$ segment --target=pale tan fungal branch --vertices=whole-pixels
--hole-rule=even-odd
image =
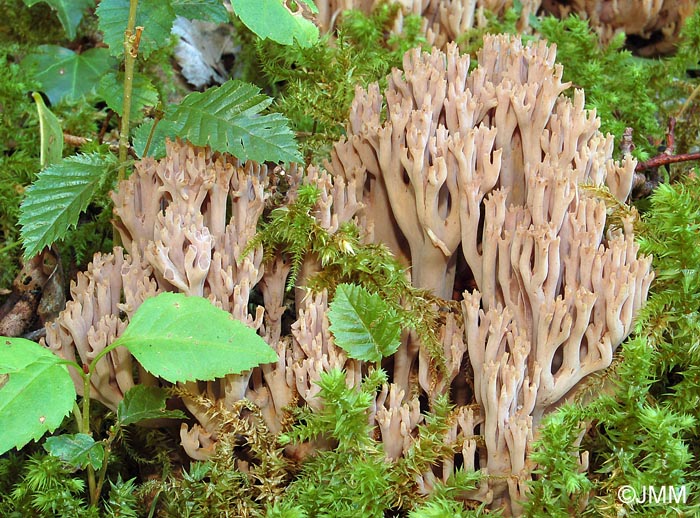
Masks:
[[[697,4],[695,0],[522,0],[520,4],[520,12],[516,27],[521,34],[530,30],[530,16],[547,13],[563,18],[575,14],[588,21],[590,25],[598,34],[602,45],[608,44],[619,33],[637,37],[637,51],[644,56],[673,53],[685,20],[690,15]],[[447,43],[453,42],[470,29],[487,27],[487,12],[500,18],[515,5],[512,0],[390,0],[401,7],[392,29],[395,34],[401,34],[404,29],[404,18],[408,15],[419,15],[423,19],[422,30],[429,45],[445,50]],[[323,33],[332,32],[337,26],[344,10],[355,9],[368,14],[379,5],[380,0],[314,0],[319,12],[314,18]]]
[[[385,385],[377,397],[374,410],[370,419],[378,425],[386,458],[390,460],[398,459],[402,454],[408,450],[415,439],[416,428],[423,420],[418,398],[414,396],[410,401],[406,402],[405,393],[397,384]]]
[[[298,311],[298,318],[292,325],[292,354],[293,362],[290,367],[294,375],[296,390],[302,399],[312,408],[319,409],[322,402],[318,397],[320,387],[316,384],[320,379],[321,373],[336,369],[342,369],[346,371],[348,385],[351,387],[360,385],[362,378],[361,362],[348,358],[346,353],[336,345],[329,329],[329,323],[327,315],[328,305],[328,293],[324,290],[316,294],[310,293],[304,298]]]
[[[57,319],[47,324],[46,344],[59,356],[82,365],[87,365],[124,330],[126,325],[119,317],[122,286],[122,271],[131,272],[133,265],[126,264],[121,248],[115,248],[114,253],[105,255],[97,254],[85,273],[80,273],[70,289],[72,299]],[[97,364],[91,380],[91,396],[114,410],[123,397],[124,393],[134,386],[131,355],[126,349],[118,348],[102,358]],[[83,382],[78,373],[71,372],[78,394],[83,394]],[[141,301],[136,302],[139,297],[129,290],[130,309]],[[139,279],[136,286],[155,291],[151,285]]]
[[[346,139],[336,144],[329,168],[337,175],[365,186],[362,215],[374,231],[368,238],[390,243],[411,266],[412,284],[452,299],[456,274],[470,277],[477,290],[462,293],[464,329],[448,318],[442,331],[448,372],[439,376],[426,352],[410,340],[404,341],[394,360],[394,380],[408,395],[417,382],[429,399],[456,387],[454,380],[467,373],[461,360],[466,350],[473,375],[473,398],[479,409],[475,435],[482,436],[484,445],[468,444],[491,480],[481,496],[512,515],[519,515],[532,469],[528,454],[542,416],[572,396],[585,377],[610,365],[615,349],[630,332],[633,319],[645,299],[652,277],[649,258],[639,257],[629,220],[616,230],[607,229],[607,205],[580,185],[606,186],[622,202],[629,196],[635,163],[629,155],[619,164],[612,160],[613,138],[599,134],[599,119],[585,110],[583,92],[577,90],[571,100],[561,94],[570,86],[561,82],[562,67],[555,64],[555,48],[540,42],[524,46],[519,39],[506,36],[486,36],[477,67],[469,74],[469,60],[450,45],[445,52],[407,52],[403,71],[393,70],[383,96],[375,85],[358,91],[352,110]],[[386,420],[384,433],[394,433],[397,442],[404,442],[396,421]],[[383,216],[386,207],[376,206],[385,200],[389,208],[389,217]],[[422,482],[430,485],[430,474]]]
[[[421,347],[418,352],[419,356],[418,369],[418,381],[420,386],[429,398],[431,409],[437,397],[449,394],[456,378],[461,374],[467,348],[464,338],[464,328],[458,324],[454,315],[449,312],[446,316],[446,321],[441,330],[440,342],[442,342],[445,365],[445,371],[434,369],[426,349]],[[452,396],[455,402],[462,398],[454,392]]]
[[[194,460],[201,461],[207,460],[215,451],[216,447],[216,442],[214,434],[205,431],[204,428],[196,424],[190,430],[185,423],[182,423],[180,430],[181,444],[188,456]]]
[[[195,296],[203,296],[259,332],[278,353],[278,361],[241,374],[210,381],[191,382],[180,385],[182,400],[199,424],[182,432],[182,441],[189,454],[198,459],[209,456],[216,443],[216,431],[221,422],[208,405],[201,405],[202,396],[228,409],[245,397],[257,404],[269,430],[279,432],[288,406],[298,402],[318,405],[316,382],[322,373],[335,367],[345,368],[352,383],[359,385],[362,374],[360,362],[349,360],[333,342],[327,319],[327,294],[310,295],[298,303],[298,320],[292,327],[292,336],[282,336],[282,316],[286,312],[285,287],[291,264],[283,257],[276,258],[266,269],[263,265],[263,251],[260,246],[243,255],[262,215],[268,193],[269,179],[266,167],[178,142],[167,143],[167,158],[157,161],[147,158],[138,163],[132,176],[121,184],[114,195],[116,223],[124,244],[132,249],[129,256],[117,247],[112,255],[98,255],[72,288],[73,299],[56,321],[48,326],[46,344],[64,358],[86,363],[119,336],[142,301],[162,291],[177,291]],[[159,383],[139,366],[126,350],[117,349],[99,362],[92,380],[93,396],[115,410],[127,390],[137,383]],[[361,209],[354,183],[337,182],[324,170],[310,168],[307,181],[315,182],[322,192],[313,214],[331,234]],[[291,167],[287,177],[292,187],[286,195],[293,201],[304,171]],[[253,289],[259,289],[264,306],[250,307]],[[75,374],[76,387],[82,391],[82,380]],[[311,268],[319,268],[314,258],[307,260]]]
[[[116,224],[124,244],[131,249],[131,255],[125,257],[120,247],[110,256],[97,255],[85,274],[80,274],[71,291],[73,299],[58,319],[47,327],[47,344],[61,356],[87,363],[122,332],[129,318],[144,300],[160,291],[180,291],[187,294],[207,297],[245,323],[256,329],[262,325],[263,308],[259,307],[252,315],[248,310],[251,289],[262,278],[262,249],[255,250],[242,258],[242,252],[255,230],[264,207],[267,172],[266,167],[250,162],[246,163],[200,148],[175,142],[167,144],[167,158],[157,162],[147,158],[138,163],[132,176],[122,183],[114,196]],[[126,391],[138,380],[133,379],[131,354],[117,349],[100,362],[92,379],[96,397],[114,409]],[[213,394],[232,394],[237,381],[219,380],[197,388]],[[121,311],[125,312],[126,320],[119,317]],[[78,391],[83,388],[76,377]],[[149,377],[143,372],[141,382]]]

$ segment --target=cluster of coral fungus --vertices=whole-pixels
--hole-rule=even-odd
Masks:
[[[483,471],[483,484],[468,497],[518,516],[533,466],[528,456],[542,416],[575,394],[590,374],[607,367],[646,297],[651,278],[650,259],[638,255],[630,219],[613,228],[602,193],[606,188],[620,201],[628,199],[635,162],[626,156],[620,164],[612,160],[613,138],[598,133],[599,121],[583,108],[583,92],[566,97],[554,49],[541,42],[524,46],[517,37],[487,36],[474,71],[453,45],[427,54],[414,50],[405,55],[403,70],[394,70],[383,94],[376,84],[357,91],[345,139],[337,143],[326,168],[288,173],[287,200],[293,200],[300,185],[313,182],[322,192],[313,215],[331,235],[342,223],[355,222],[365,241],[386,243],[407,268],[413,285],[450,300],[457,290],[462,312],[448,312],[439,331],[444,357],[432,358],[415,332],[404,332],[399,350],[384,365],[392,382],[379,391],[371,418],[390,461],[401,457],[420,433],[424,413],[439,395],[447,394],[456,408],[446,438],[467,469]],[[346,356],[334,343],[327,319],[328,293],[324,291],[298,298],[288,336],[282,323],[289,263],[283,256],[264,263],[262,247],[246,250],[264,213],[273,170],[178,142],[169,144],[167,157],[159,162],[144,158],[114,196],[116,220],[125,248],[97,257],[72,287],[73,302],[47,329],[46,345],[62,356],[87,362],[122,332],[142,300],[164,290],[206,297],[257,331],[278,353],[278,361],[241,375],[187,385],[182,392],[206,396],[227,406],[245,397],[259,406],[270,430],[281,430],[289,404],[319,407],[317,380],[322,372],[338,367],[345,369],[350,386],[359,382],[367,366]],[[134,383],[159,383],[137,367],[127,351],[116,350],[101,361],[93,379],[92,394],[113,409]],[[188,398],[184,401],[199,424],[182,430],[183,445],[193,458],[205,458],[216,446],[217,420]],[[436,479],[445,479],[454,471],[455,459],[449,459],[415,479],[417,489],[429,492]],[[459,292],[466,280],[474,289]]]

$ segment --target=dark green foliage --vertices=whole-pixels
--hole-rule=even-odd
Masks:
[[[570,406],[546,417],[543,423],[539,442],[535,444],[531,459],[540,467],[534,471],[534,480],[530,485],[530,496],[525,506],[530,517],[556,517],[565,518],[576,515],[585,507],[587,495],[593,484],[581,470],[577,441],[582,432],[582,423],[585,415],[578,406]],[[551,455],[554,450],[557,455]]]
[[[267,160],[274,162],[297,162],[301,157],[286,118],[278,113],[261,114],[274,100],[260,93],[258,88],[251,84],[235,80],[231,80],[217,87],[213,87],[202,93],[194,92],[188,95],[177,105],[170,107],[165,118],[177,127],[175,136],[189,140],[193,144],[199,146],[210,146],[212,150],[229,153],[245,161],[249,159],[262,163]]]
[[[262,244],[265,255],[265,260],[269,261],[279,254],[284,254],[290,258],[291,266],[286,288],[290,290],[294,287],[305,256],[316,248],[326,246],[330,238],[327,232],[321,228],[311,212],[320,195],[320,190],[315,185],[303,185],[298,190],[296,199],[293,203],[273,209],[268,220],[242,252],[243,257]]]
[[[32,78],[28,70],[18,64],[19,58],[26,53],[26,46],[19,44],[0,44],[0,67],[4,73],[0,75],[0,111],[3,121],[0,130],[0,196],[4,203],[0,204],[0,288],[8,289],[20,267],[21,246],[18,221],[21,202],[29,185],[36,179],[36,174],[40,171],[39,158],[40,151],[38,118],[36,107],[29,94],[40,89],[38,82]],[[65,263],[65,270],[83,266],[95,251],[105,251],[111,248],[111,233],[110,229],[111,205],[106,194],[111,185],[104,181],[104,188],[80,221],[78,228],[74,233],[68,234],[58,250]],[[98,120],[103,117],[82,99],[77,102],[60,104],[50,108],[61,120],[63,130],[67,133],[80,136],[94,134],[98,128]],[[5,27],[6,19],[0,23],[0,31]],[[109,208],[105,213],[101,207]],[[32,11],[43,7],[35,6]]]
[[[652,86],[658,91],[659,97],[665,101],[661,106],[663,118],[667,118],[672,116],[677,118],[676,135],[676,152],[681,153],[700,151],[700,104],[699,100],[700,81],[700,5],[690,17],[686,19],[675,55],[670,58],[659,63]]]
[[[136,489],[135,478],[125,481],[119,476],[116,482],[110,482],[110,487],[109,496],[105,504],[105,517],[110,518],[136,518],[140,515],[136,512],[137,506],[137,498],[135,494]]]
[[[113,55],[123,55],[123,37],[129,6],[128,0],[101,1],[97,12],[103,34],[98,35],[94,16],[83,24],[91,31],[74,49],[54,44],[33,48],[23,58],[21,70],[11,63],[15,75],[21,74],[34,80],[30,90],[19,80],[8,91],[12,94],[40,90],[54,103],[53,110],[60,120],[63,132],[72,140],[85,141],[92,152],[90,164],[71,156],[40,173],[39,179],[24,192],[39,171],[35,164],[28,165],[29,176],[9,185],[3,182],[0,191],[10,186],[17,192],[4,198],[11,201],[6,219],[0,212],[0,251],[7,252],[18,248],[16,208],[22,195],[21,236],[27,258],[58,241],[65,240],[67,245],[58,249],[61,256],[82,259],[109,246],[111,204],[107,192],[114,186],[116,169],[107,166],[111,155],[100,143],[109,129],[107,113],[97,109],[96,87],[103,78],[99,92],[119,115],[123,94],[123,86],[113,86],[117,61],[109,56],[109,50],[97,44],[99,40],[109,43]],[[300,156],[286,120],[277,113],[260,115],[273,100],[258,94],[253,86],[234,81],[221,88],[194,94],[170,111],[180,124],[175,134],[190,139],[194,144],[209,145],[216,150],[232,152],[243,159],[268,160],[298,160]],[[141,41],[138,65],[142,73],[137,73],[132,94],[133,124],[143,119],[143,110],[159,104],[158,93],[163,98],[172,92],[172,88],[164,86],[172,72],[172,67],[163,65],[170,57],[170,27],[175,12],[168,3],[150,1],[139,3],[138,21],[147,26]],[[11,263],[2,270],[7,279],[0,279],[8,285],[17,268],[17,254],[8,254]],[[129,166],[121,152],[120,175]],[[22,123],[10,119],[7,128],[22,127]],[[88,221],[88,227],[71,234],[71,230]],[[2,59],[15,61],[19,58],[9,53]],[[19,148],[26,152],[39,146],[26,145]],[[59,2],[61,12],[71,6]],[[189,8],[186,2],[178,2],[179,7]],[[19,105],[27,110],[27,105],[16,100]],[[5,152],[2,159],[16,153]],[[3,141],[14,142],[14,135]],[[210,2],[208,9],[209,15],[214,7]],[[225,10],[219,3],[218,11]]]
[[[381,370],[371,371],[359,388],[347,388],[345,372],[334,370],[321,375],[319,396],[324,403],[320,410],[300,409],[295,412],[296,423],[291,431],[281,436],[282,442],[297,443],[307,441],[333,445],[331,450],[319,452],[304,463],[300,474],[289,486],[282,501],[268,512],[268,518],[281,516],[338,517],[383,517],[388,512],[411,511],[410,518],[423,518],[443,516],[470,518],[481,515],[480,511],[467,511],[460,497],[465,491],[476,489],[482,473],[458,470],[445,483],[437,482],[435,490],[424,504],[418,495],[415,480],[440,464],[446,458],[453,459],[455,450],[443,440],[454,418],[446,398],[439,398],[435,405],[435,412],[425,415],[425,423],[418,427],[418,435],[405,457],[392,463],[386,460],[368,422],[368,413],[376,398],[376,391],[387,378]]]
[[[63,253],[64,263],[70,261],[70,268],[74,269],[83,267],[92,259],[95,252],[99,251],[105,253],[111,251],[113,246],[111,225],[112,207],[111,200],[103,195],[96,198],[88,208],[87,212],[80,216],[76,229],[70,232],[59,246]]]
[[[285,45],[298,45],[306,47],[318,41],[319,31],[317,26],[308,18],[301,13],[319,12],[312,0],[299,0],[289,7],[281,2],[266,0],[231,0],[231,5],[236,16],[253,32],[261,39],[270,39]]]
[[[144,27],[139,47],[139,54],[147,60],[151,53],[164,46],[168,46],[171,36],[171,29],[176,15],[170,1],[142,0],[137,4],[136,19],[136,26]],[[123,57],[124,51],[124,32],[126,28],[130,5],[130,0],[102,0],[96,11],[99,21],[100,30],[103,31],[103,40],[112,55],[116,57]]]
[[[81,213],[85,211],[97,192],[104,188],[104,184],[115,170],[115,162],[110,155],[103,157],[98,154],[86,155],[79,154],[69,157],[42,170],[35,181],[26,191],[21,207],[19,220],[26,258],[30,258],[63,237],[69,229],[76,226]]]
[[[224,5],[217,0],[172,0],[171,4],[177,15],[185,18],[201,20],[218,23],[226,23],[229,19],[229,14]]]
[[[410,516],[414,518],[450,517],[473,518],[483,515],[483,509],[468,510],[463,501],[463,493],[477,487],[482,474],[458,470],[445,483],[437,482],[434,493],[426,501],[419,495],[415,480],[447,458],[453,459],[454,447],[444,445],[444,435],[453,423],[452,410],[444,398],[437,402],[435,413],[426,415],[426,423],[419,425],[417,436],[406,458],[393,462],[387,460],[369,419],[379,386],[386,382],[386,376],[382,370],[372,370],[358,387],[348,388],[345,373],[337,369],[321,374],[319,398],[323,403],[317,411],[306,407],[292,409],[293,426],[276,437],[269,433],[257,408],[246,400],[237,401],[229,410],[216,406],[201,396],[194,396],[194,402],[220,424],[218,449],[208,461],[191,463],[190,468],[162,483],[144,485],[141,490],[159,491],[157,516],[166,518],[238,516],[277,518],[382,518],[386,516]],[[300,466],[282,452],[312,452],[304,456]],[[247,468],[241,471],[239,462],[243,457]]]
[[[74,102],[80,100],[94,91],[101,77],[114,68],[115,64],[114,60],[110,59],[109,52],[104,48],[93,48],[81,53],[77,53],[70,49],[56,45],[42,45],[34,52],[23,59],[22,66],[32,71],[34,77],[42,86],[42,90],[54,105],[63,100]]]
[[[72,39],[76,37],[76,30],[80,23],[87,8],[94,6],[96,0],[23,0],[27,6],[32,6],[38,3],[45,3],[55,12],[69,38]]]
[[[176,446],[171,435],[132,428],[123,431],[125,452],[112,451],[115,465],[137,464],[163,479],[139,483],[127,469],[110,471],[110,487],[102,493],[102,509],[88,509],[84,479],[44,454],[0,458],[0,517],[88,516],[144,516],[151,507],[162,517],[266,516],[272,518],[396,516],[415,518],[482,516],[484,509],[466,509],[464,493],[477,487],[481,474],[459,470],[425,499],[417,496],[416,478],[456,454],[443,438],[454,422],[453,410],[445,397],[434,402],[405,458],[389,463],[367,418],[383,376],[374,370],[360,387],[347,388],[344,374],[335,370],[321,379],[322,410],[296,409],[281,438],[290,448],[309,440],[319,451],[296,464],[286,457],[279,438],[267,430],[258,409],[245,399],[229,410],[214,407],[202,398],[195,401],[221,423],[217,453],[208,461],[170,472]],[[686,183],[660,187],[653,197],[643,232],[642,251],[654,254],[657,276],[652,297],[642,313],[636,337],[622,347],[612,370],[591,380],[579,401],[546,418],[531,459],[538,464],[526,509],[529,516],[694,516],[700,513],[698,410],[700,403],[700,181],[691,177]],[[265,92],[278,95],[276,109],[289,117],[301,138],[304,157],[320,161],[341,135],[356,88],[378,80],[382,88],[391,66],[400,67],[404,50],[424,43],[416,16],[406,18],[404,35],[387,38],[399,6],[383,4],[369,17],[355,11],[342,15],[337,33],[308,48],[255,41],[249,33],[241,32],[243,67],[249,80],[259,64]],[[700,60],[700,10],[687,22],[677,56],[654,63],[633,57],[624,50],[621,36],[602,49],[584,20],[547,18],[532,24],[558,47],[558,60],[564,64],[564,80],[586,91],[587,106],[603,118],[601,130],[619,136],[627,125],[633,127],[639,158],[657,154],[650,140],[661,139],[668,115],[678,115],[699,82],[684,75]],[[348,223],[331,236],[313,217],[320,190],[303,184],[292,203],[274,205],[250,248],[262,244],[267,259],[285,255],[292,265],[288,288],[296,286],[304,261],[319,264],[323,270],[300,283],[311,290],[334,289],[341,283],[357,284],[392,307],[404,327],[416,329],[440,368],[442,348],[437,335],[440,317],[435,307],[454,307],[410,286],[403,268],[383,245],[363,245],[357,227]],[[18,266],[18,208],[25,191],[39,171],[37,113],[27,94],[40,86],[15,63],[41,43],[57,44],[81,53],[95,43],[96,18],[88,16],[78,29],[80,39],[68,44],[59,21],[43,4],[27,10],[19,0],[5,0],[0,30],[0,111],[4,122],[0,132],[0,288],[8,287]],[[109,250],[111,205],[106,194],[114,179],[107,177],[78,221],[78,228],[57,245],[63,257],[84,264],[96,250]],[[110,124],[93,96],[52,106],[67,134],[94,138],[103,123],[108,136],[116,127],[116,116]],[[686,484],[690,500],[687,505],[626,508],[617,500],[617,489],[628,484],[634,487]],[[137,67],[165,100],[175,93],[168,32],[161,30],[161,40],[144,44],[152,53],[146,62],[139,57]],[[677,125],[677,152],[698,147],[700,104],[689,101]],[[491,32],[515,32],[519,4],[501,19],[489,18]],[[461,39],[462,49],[472,52],[480,45],[483,29],[469,32]],[[122,20],[115,20],[108,37],[120,54]],[[96,141],[79,151],[104,155],[109,151]],[[589,470],[580,472],[580,450],[591,452]],[[142,121],[141,107],[133,109],[133,126]],[[120,91],[110,92],[112,105],[118,108]],[[152,90],[144,106],[157,103]],[[102,1],[105,7],[127,3]]]
[[[171,518],[199,518],[224,516],[225,511],[236,513],[254,505],[248,496],[251,490],[248,478],[240,471],[233,469],[232,465],[221,460],[213,460],[208,462],[193,462],[188,470],[182,472],[181,478],[173,480],[162,492],[160,498],[163,503],[159,516]]]
[[[483,46],[483,36],[486,34],[518,34],[517,23],[520,20],[521,8],[514,7],[506,10],[501,17],[489,11],[484,11],[484,17],[487,23],[482,27],[475,27],[466,31],[458,36],[456,40],[461,52],[468,54],[473,58],[470,64],[470,69],[475,68],[477,64],[475,60],[477,51]],[[527,41],[530,36],[522,35],[523,41]]]
[[[136,518],[138,506],[134,479],[124,481],[119,475],[116,482],[111,482],[103,511],[93,508],[89,508],[84,498],[85,482],[57,458],[43,453],[35,453],[30,456],[10,454],[0,460],[0,516],[7,518],[24,518],[28,517],[43,518],[69,517],[84,518]]]
[[[347,387],[345,372],[336,369],[321,375],[319,396],[325,403],[319,411],[313,411],[307,407],[296,410],[295,417],[300,424],[296,426],[288,433],[282,435],[280,439],[282,443],[312,441],[320,438],[336,440],[338,451],[351,451],[358,447],[362,452],[376,446],[371,438],[371,433],[367,413],[376,396],[376,391],[386,380],[386,374],[380,370],[372,371],[363,382],[359,391]]]
[[[672,185],[660,185],[651,199],[651,210],[644,221],[645,229],[640,243],[642,252],[655,256],[656,280],[650,297],[642,313],[641,331],[645,331],[651,346],[658,351],[657,375],[651,378],[666,384],[665,388],[651,387],[661,397],[668,397],[672,409],[681,413],[697,413],[700,395],[700,337],[698,330],[700,323],[700,181],[695,173],[685,181]],[[693,427],[693,435],[697,434],[699,430]]]
[[[464,504],[460,499],[460,493],[476,488],[481,477],[480,472],[467,472],[459,469],[446,483],[438,483],[426,502],[419,505],[408,513],[408,518],[477,518],[485,515],[495,518],[502,516],[500,512],[496,511],[489,512],[485,510],[486,505],[480,505],[474,509],[466,509]]]
[[[332,302],[327,313],[330,324],[330,330],[334,337],[335,344],[347,352],[349,357],[365,361],[378,363],[383,358],[388,357],[395,353],[400,345],[401,323],[395,311],[378,294],[370,294],[366,289],[359,285],[341,284],[337,288]]]
[[[279,87],[277,108],[291,120],[299,136],[301,150],[306,159],[323,159],[328,153],[332,144],[341,136],[357,86],[366,86],[374,80],[386,85],[385,77],[393,67],[400,67],[405,50],[424,44],[425,40],[420,31],[420,18],[408,15],[404,20],[404,32],[399,36],[387,37],[399,9],[399,4],[382,4],[369,17],[358,11],[350,11],[343,14],[338,25],[337,34],[325,36],[307,49],[296,46],[282,46],[268,41],[258,42],[258,59],[268,82]]]
[[[0,43],[4,45],[10,43],[23,42],[29,45],[38,45],[44,43],[58,41],[65,37],[65,33],[55,13],[45,4],[34,5],[30,7],[26,6],[23,0],[2,0],[2,19],[0,23]]]
[[[454,445],[446,445],[444,438],[452,424],[453,417],[452,412],[453,408],[450,404],[447,396],[441,396],[434,402],[431,414],[425,415],[424,422],[420,429],[419,436],[420,440],[416,441],[400,461],[400,468],[406,478],[412,480],[440,464],[444,458],[454,458]],[[473,489],[470,481],[470,486],[464,489]]]

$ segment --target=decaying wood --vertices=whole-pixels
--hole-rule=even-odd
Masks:
[[[65,305],[65,295],[63,287],[63,274],[60,261],[57,255],[54,251],[47,249],[24,264],[22,269],[13,283],[12,293],[0,309],[0,335],[14,337],[21,336],[38,326],[43,326],[45,321],[56,317]]]

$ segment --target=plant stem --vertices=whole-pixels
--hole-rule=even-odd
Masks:
[[[89,412],[90,414],[90,379],[91,381],[92,367],[83,377],[83,405],[82,416],[83,420],[80,432],[88,435],[92,435],[90,429]],[[95,491],[96,485],[94,468],[89,463],[87,467],[88,477],[88,483],[90,498],[90,507],[96,507],[98,502],[98,496]],[[96,361],[92,361],[91,367],[95,366]]]
[[[118,433],[115,428],[120,425],[116,424],[110,429],[109,435],[106,441],[104,441],[104,453],[102,461],[102,465],[99,474],[97,484],[95,488],[95,500],[98,501],[105,480],[108,461],[111,451],[111,447]]]
[[[107,354],[120,345],[119,340],[114,340],[116,341],[103,349],[90,363],[89,367],[81,367],[77,364],[73,362],[68,363],[77,369],[83,380],[82,416],[80,416],[80,410],[74,411],[74,415],[79,419],[82,418],[82,421],[78,420],[78,428],[80,432],[91,436],[90,425],[90,406],[91,378],[98,362]],[[99,483],[95,477],[95,470],[89,463],[87,467],[88,483],[88,489],[90,497],[90,506],[95,508],[98,504],[99,498],[104,481],[109,453],[111,446],[111,439],[106,444],[102,467],[99,476]]]
[[[681,119],[693,100],[700,92],[700,84],[694,88],[694,89],[688,98],[687,98],[678,114],[676,117],[677,119]]]
[[[0,248],[0,253],[5,253],[21,245],[21,241],[14,241]]]
[[[74,414],[79,420],[81,416],[83,421],[78,420],[78,428],[80,432],[91,436],[90,425],[90,406],[91,378],[98,362],[106,355],[120,345],[118,338],[111,344],[103,349],[90,363],[89,367],[81,367],[77,364],[73,362],[68,363],[77,369],[83,380],[82,417],[80,414],[80,410],[76,408]],[[95,507],[98,505],[100,493],[104,482],[109,454],[111,450],[111,444],[117,434],[111,434],[105,444],[105,451],[98,481],[96,481],[95,474],[95,470],[90,463],[87,467],[88,483],[88,489],[90,497],[90,506]]]
[[[80,410],[80,407],[77,402],[74,402],[73,407],[73,413],[76,423],[78,427],[78,432],[80,432],[80,428],[82,421],[82,414]]]
[[[124,40],[125,66],[124,86],[122,116],[120,128],[119,143],[119,165],[118,180],[120,181],[124,179],[126,175],[126,165],[128,145],[131,104],[131,97],[133,86],[133,77],[136,58],[138,54],[138,48],[143,27],[135,27],[138,0],[130,0],[129,16]]]
[[[149,133],[148,138],[144,147],[143,156],[147,156],[155,131],[156,127],[160,121],[161,119],[161,115],[157,115],[154,119],[153,124]]]
[[[87,468],[88,476],[88,485],[90,497],[90,507],[95,507],[96,509],[99,499],[99,495],[96,491],[96,486],[95,471],[91,464],[88,464]]]

